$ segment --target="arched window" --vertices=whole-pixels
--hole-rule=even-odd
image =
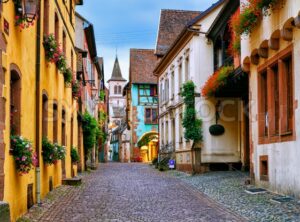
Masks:
[[[115,87],[114,85],[114,94],[117,94],[117,90],[118,90],[116,85]]]
[[[46,93],[43,93],[42,102],[42,134],[43,138],[47,138],[48,134],[48,97]]]
[[[21,83],[21,79],[20,72],[16,71],[19,69],[11,69],[10,86],[10,118],[11,130],[11,134],[18,135],[20,135],[21,131]]]
[[[122,87],[120,86],[118,86],[118,93],[121,94],[123,93],[120,91],[122,91]]]

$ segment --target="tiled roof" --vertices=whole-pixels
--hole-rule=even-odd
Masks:
[[[158,33],[156,48],[155,54],[162,56],[163,56],[177,37],[188,23],[196,17],[200,15],[201,12],[197,11],[174,10],[166,10],[166,9],[161,11],[159,28]]]
[[[130,79],[131,83],[152,83],[156,84],[157,82],[157,77],[153,75],[153,71],[155,67],[157,62],[157,58],[154,54],[154,50],[152,49],[131,49],[130,52]]]
[[[113,70],[112,75],[110,79],[107,81],[125,81],[127,80],[123,78],[122,75],[118,59],[118,57],[116,57]]]

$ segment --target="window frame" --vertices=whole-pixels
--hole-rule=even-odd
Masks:
[[[158,124],[158,109],[156,108],[150,107],[146,107],[144,111],[144,123],[147,124],[154,125]],[[147,110],[150,110],[150,122],[149,119],[147,117]],[[153,117],[153,113],[154,109],[156,112],[156,118],[154,121]]]
[[[258,142],[261,146],[261,144],[267,144],[291,141],[296,141],[295,118],[295,78],[294,65],[295,57],[293,48],[293,44],[278,53],[262,65],[257,68],[258,78],[258,84],[257,82],[258,90],[257,98],[258,104]],[[274,89],[274,74],[271,68],[277,65],[278,67],[278,71],[277,75],[278,83],[278,90],[279,100],[277,108],[279,111],[279,115],[276,120],[275,107],[275,97],[272,92]],[[284,61],[290,58],[291,60],[291,73],[289,74],[290,80],[289,80],[291,85],[290,90],[286,90],[286,88],[283,83],[283,78],[286,74],[286,71],[283,69]],[[288,94],[292,95],[291,96],[288,109],[289,109],[291,113],[284,112],[283,107],[287,102],[288,98],[283,96]],[[289,122],[291,128],[289,132],[284,132],[282,127],[284,120]],[[267,73],[266,83],[267,89],[262,84],[262,75]],[[265,97],[269,101],[263,102],[261,99],[264,93],[268,93]],[[276,134],[276,124],[278,127],[278,134]],[[288,114],[291,120],[287,120],[287,116]],[[265,117],[268,112],[268,121]],[[267,106],[266,110],[263,106]]]

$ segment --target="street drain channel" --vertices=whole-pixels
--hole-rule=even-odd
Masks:
[[[279,203],[280,204],[289,202],[293,200],[291,197],[281,196],[277,196],[279,197],[275,197],[271,199],[271,202]]]
[[[245,192],[252,195],[260,194],[268,192],[267,191],[267,190],[260,188],[248,188],[250,189],[246,189]]]

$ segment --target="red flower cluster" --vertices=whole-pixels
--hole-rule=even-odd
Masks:
[[[209,77],[204,86],[202,87],[201,94],[204,97],[210,97],[214,95],[220,88],[226,85],[229,75],[233,73],[234,69],[232,66],[225,66],[223,67],[222,67]]]
[[[34,22],[32,21],[33,22],[28,22],[26,18],[27,17],[25,17],[22,15],[16,15],[15,18],[15,25],[19,27],[22,30],[26,28],[28,28],[32,26],[34,26]]]
[[[229,27],[231,34],[231,39],[230,44],[228,48],[228,53],[232,56],[234,57],[236,54],[240,54],[241,40],[240,35],[238,35],[235,31],[236,27],[237,27],[240,20],[240,8],[238,8],[234,14],[231,17],[229,21]]]

